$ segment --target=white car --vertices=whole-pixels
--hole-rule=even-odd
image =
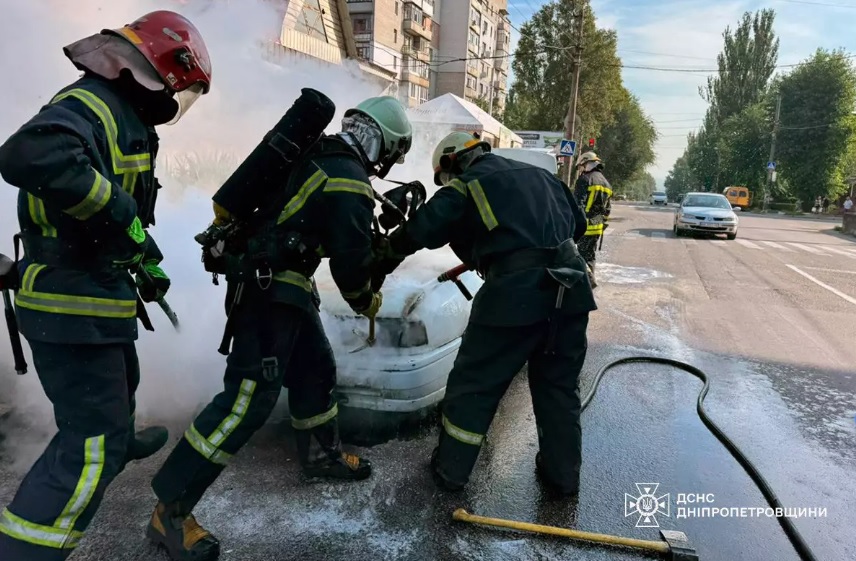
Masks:
[[[654,205],[667,205],[667,196],[666,192],[662,191],[654,191],[651,195],[649,199],[649,204]]]
[[[739,220],[734,208],[724,195],[714,193],[692,192],[686,194],[675,213],[673,231],[677,237],[692,232],[714,234],[725,234],[728,240],[734,240],[737,236]]]
[[[338,369],[336,395],[345,412],[349,409],[358,413],[376,413],[423,414],[442,400],[448,376],[457,355],[463,333],[469,319],[471,304],[454,282],[438,283],[436,279],[442,273],[461,263],[449,247],[433,251],[423,250],[405,260],[401,267],[386,279],[383,288],[383,304],[377,318],[375,344],[352,353],[363,345],[368,334],[369,321],[356,315],[342,298],[331,278],[325,261],[316,274],[325,328],[335,351]],[[527,149],[494,149],[497,155],[535,165],[556,174],[556,156]],[[474,271],[462,274],[460,280],[473,297],[484,282]]]

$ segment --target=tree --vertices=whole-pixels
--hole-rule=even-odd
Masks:
[[[674,200],[679,196],[691,191],[698,190],[698,183],[688,162],[687,154],[683,154],[675,163],[672,169],[665,180],[664,185],[667,195],[670,200]]]
[[[781,78],[776,85],[776,93],[781,96],[781,117],[777,148],[778,171],[787,178],[794,195],[802,201],[804,210],[808,208],[817,196],[835,197],[846,189],[843,174],[847,153],[856,132],[856,120],[852,114],[856,103],[856,72],[846,54],[842,50],[830,51],[819,49],[810,59],[802,63],[789,74]],[[772,95],[769,104],[776,103]]]
[[[756,103],[723,121],[720,131],[717,148],[721,157],[718,168],[719,190],[729,185],[740,185],[745,186],[754,193],[760,193],[766,178],[766,165],[769,154],[771,120],[766,103]]]
[[[490,99],[483,97],[479,97],[471,100],[471,102],[494,118],[501,122],[502,122],[503,118],[503,113],[499,111],[499,106],[494,99],[493,110],[491,110],[491,104]]]
[[[610,182],[615,185],[619,185],[642,173],[646,167],[655,161],[654,144],[657,138],[657,132],[651,120],[645,115],[637,98],[628,94],[624,103],[620,105],[611,124],[607,124],[602,130],[597,145],[597,154],[606,162]]]
[[[515,80],[510,89],[506,114],[508,126],[514,129],[541,130],[563,130],[569,99],[573,86],[573,73],[571,53],[567,46],[574,43],[572,18],[574,4],[580,5],[580,0],[552,0],[544,5],[523,25],[512,65]],[[615,110],[626,99],[620,72],[620,60],[616,53],[617,38],[615,32],[597,28],[594,13],[586,1],[583,39],[584,51],[577,112],[581,119],[584,131],[588,134],[598,136],[603,126],[613,121]]]
[[[720,125],[727,119],[739,113],[746,107],[760,102],[767,89],[769,81],[775,70],[778,58],[779,41],[773,30],[775,11],[771,9],[763,9],[752,14],[745,12],[736,30],[727,27],[723,34],[724,43],[722,52],[717,56],[718,72],[716,76],[708,78],[707,85],[702,91],[702,95],[710,104],[709,111],[716,125]]]
[[[656,188],[656,180],[649,172],[642,172],[636,174],[628,181],[616,189],[614,185],[614,191],[623,194],[630,200],[638,201],[647,199]]]

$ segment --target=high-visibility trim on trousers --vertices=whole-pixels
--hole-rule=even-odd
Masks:
[[[480,435],[463,429],[455,425],[443,414],[442,419],[443,426],[446,432],[450,436],[463,443],[475,446],[480,446],[484,439],[484,435]]]
[[[73,529],[76,521],[89,505],[100,482],[105,460],[105,434],[87,438],[84,442],[84,462],[78,482],[72,495],[62,512],[56,520],[53,526],[46,526],[28,521],[5,509],[0,516],[0,532],[18,540],[36,545],[60,549],[70,549],[76,547],[83,536],[82,532]]]
[[[299,419],[292,417],[292,427],[299,430],[308,430],[318,426],[320,426],[328,422],[337,416],[338,412],[338,405],[334,404],[332,408],[325,412],[307,419]]]
[[[252,380],[243,379],[230,413],[206,439],[193,425],[185,432],[184,436],[194,449],[207,459],[217,464],[226,465],[232,456],[219,448],[222,444],[234,431],[244,419],[249,408],[257,383]]]

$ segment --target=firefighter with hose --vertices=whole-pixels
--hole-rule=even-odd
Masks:
[[[399,228],[390,234],[389,243],[376,265],[375,290],[405,258],[423,248],[436,249],[449,244],[458,257],[486,279],[473,300],[471,315],[441,404],[442,426],[438,444],[430,461],[437,484],[444,488],[457,491],[467,483],[499,403],[512,380],[527,362],[540,448],[534,462],[545,486],[563,496],[578,493],[581,458],[580,400],[577,381],[586,355],[588,316],[596,307],[584,262],[575,246],[585,231],[585,219],[568,186],[544,169],[491,154],[489,144],[460,131],[443,138],[433,154],[434,182],[442,187]]]
[[[375,195],[369,181],[373,175],[382,178],[411,149],[412,129],[401,103],[392,97],[372,97],[345,112],[340,134],[322,135],[336,111],[332,101],[321,93],[308,88],[214,196],[215,223],[196,239],[201,243],[207,271],[226,277],[226,333],[219,352],[228,355],[223,388],[195,419],[152,480],[158,500],[147,531],[149,538],[166,548],[172,559],[206,561],[219,557],[220,542],[194,520],[193,509],[231,459],[269,418],[283,386],[287,387],[292,426],[295,430],[299,460],[305,476],[357,481],[371,476],[371,462],[342,450],[338,431],[337,404],[332,393],[336,380],[336,362],[319,316],[320,304],[313,276],[322,258],[329,258],[330,272],[341,293],[355,312],[373,320],[380,308],[383,296],[371,287]]]
[[[65,47],[64,53],[84,76],[62,90],[0,147],[0,174],[7,183],[19,189],[18,214],[25,256],[16,264],[20,275],[15,299],[20,333],[27,339],[40,382],[53,407],[58,431],[22,482],[10,504],[0,514],[0,561],[59,561],[69,556],[82,538],[112,480],[129,461],[150,457],[167,442],[167,430],[157,426],[134,433],[135,392],[141,376],[135,346],[138,315],[144,321],[142,301],[160,300],[171,284],[159,265],[163,255],[145,229],[154,222],[154,208],[159,184],[152,172],[159,142],[154,126],[175,123],[211,85],[211,64],[203,38],[191,22],[174,12],[156,10],[121,28],[102,31]]]
[[[594,151],[582,153],[576,163],[580,174],[575,185],[575,194],[577,202],[585,211],[587,226],[584,239],[579,243],[579,250],[588,265],[590,280],[593,287],[597,286],[595,278],[596,253],[599,249],[598,242],[602,245],[603,236],[607,227],[611,208],[612,188],[602,172],[604,164]]]

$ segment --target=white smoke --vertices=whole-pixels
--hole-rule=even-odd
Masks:
[[[336,131],[342,112],[365,98],[382,93],[383,86],[364,77],[354,63],[337,66],[311,59],[271,55],[283,52],[274,44],[279,38],[284,3],[259,0],[221,1],[167,0],[81,0],[71,3],[60,0],[0,0],[0,73],[5,77],[0,92],[0,142],[4,141],[60,89],[75,80],[79,74],[61,52],[63,46],[105,28],[119,27],[154,9],[170,9],[188,16],[205,38],[212,59],[213,73],[212,92],[201,98],[176,126],[158,128],[162,140],[157,172],[163,186],[157,207],[157,225],[150,231],[165,254],[163,266],[173,283],[167,298],[183,323],[177,335],[155,304],[148,307],[157,331],[150,333],[140,328],[139,351],[143,378],[138,393],[138,416],[143,419],[185,419],[221,389],[225,359],[217,353],[225,318],[223,306],[224,286],[214,287],[201,265],[199,248],[192,238],[211,221],[210,195],[299,96],[301,87],[315,87],[336,102],[337,115],[327,132]],[[0,403],[13,403],[17,411],[25,411],[35,426],[13,439],[22,445],[43,440],[53,431],[52,412],[30,361],[30,373],[22,377],[15,376],[4,327],[0,339]],[[436,143],[449,130],[433,130],[418,136],[406,164],[394,168],[389,178],[408,181],[418,178],[433,192],[430,156]],[[0,181],[0,252],[11,254],[11,236],[17,230],[16,207],[17,190]],[[425,266],[432,273],[454,265],[448,254],[419,253],[402,268],[402,272]],[[394,185],[378,182],[381,191]]]

